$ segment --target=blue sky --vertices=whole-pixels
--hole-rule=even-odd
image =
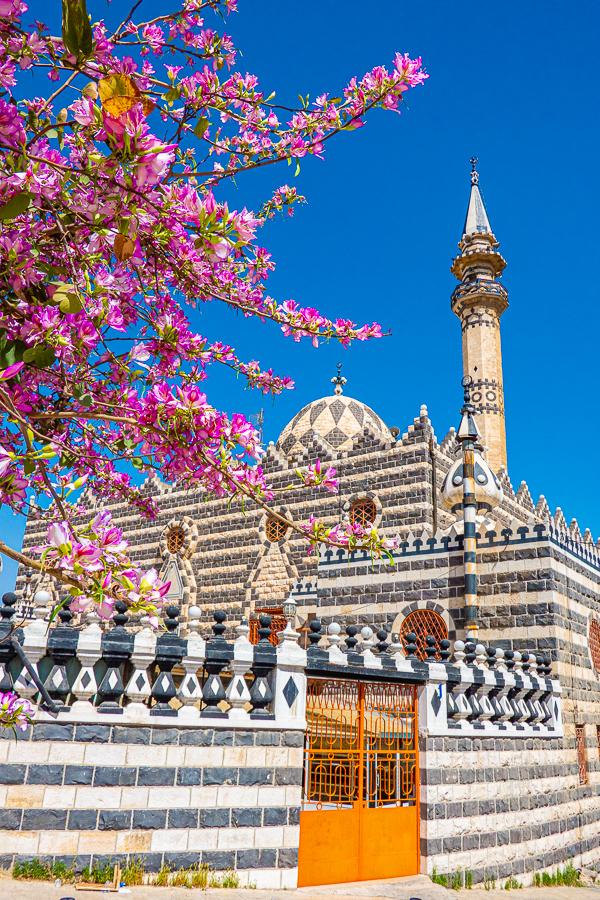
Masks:
[[[422,0],[418,4],[384,0],[374,4],[320,0],[240,0],[240,12],[229,17],[226,28],[243,54],[242,68],[257,75],[266,94],[275,89],[280,103],[296,104],[298,93],[338,95],[349,79],[379,64],[390,64],[396,50],[422,56],[431,79],[408,94],[409,111],[372,113],[365,128],[329,142],[325,161],[306,159],[297,178],[287,166],[253,174],[227,191],[230,208],[255,207],[276,187],[289,180],[309,199],[291,219],[270,221],[260,237],[278,264],[268,291],[279,300],[291,298],[331,315],[381,323],[394,336],[345,350],[330,344],[317,349],[285,339],[274,325],[248,322],[215,305],[206,306],[198,318],[198,331],[233,344],[242,358],[253,359],[295,379],[296,389],[273,401],[247,391],[227,373],[214,372],[206,385],[212,402],[228,411],[265,412],[264,439],[274,439],[303,404],[330,393],[336,362],[341,360],[349,394],[371,405],[389,425],[405,430],[426,402],[439,439],[457,422],[461,398],[461,339],[459,322],[449,308],[455,281],[449,270],[462,229],[469,190],[469,156],[479,156],[480,184],[491,223],[508,265],[503,277],[511,305],[502,318],[502,332],[509,474],[515,488],[526,479],[535,501],[541,494],[599,537],[600,517],[596,456],[600,429],[596,388],[600,315],[595,261],[598,257],[598,33],[600,10],[593,2],[515,2],[469,6],[449,0]],[[1,537],[20,547],[22,525],[0,510]],[[5,562],[0,591],[13,587],[15,567]],[[95,18],[105,14],[106,4],[87,0]],[[165,4],[144,0],[148,18]],[[39,18],[45,13],[40,0],[33,0],[30,11]]]

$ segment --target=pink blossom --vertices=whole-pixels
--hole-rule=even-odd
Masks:
[[[25,143],[26,139],[23,121],[17,110],[16,106],[0,98],[0,138],[3,143],[12,147],[16,147]]]

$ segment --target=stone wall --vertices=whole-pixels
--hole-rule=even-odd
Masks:
[[[303,733],[294,731],[197,728],[185,730],[161,725],[151,727],[37,722],[25,735],[0,734],[0,866],[7,868],[16,860],[35,858],[75,863],[78,870],[92,862],[121,862],[133,854],[145,859],[146,872],[156,872],[164,862],[175,869],[202,862],[217,870],[236,869],[242,885],[255,885],[260,888],[295,887],[297,879]]]

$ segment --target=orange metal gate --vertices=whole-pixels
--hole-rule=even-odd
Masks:
[[[304,757],[304,782],[302,808],[300,815],[299,886],[339,883],[415,874],[419,871],[418,765],[416,688],[410,685],[329,680],[313,680],[308,683],[307,704],[307,732]]]

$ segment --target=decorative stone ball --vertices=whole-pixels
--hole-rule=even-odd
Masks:
[[[49,592],[45,590],[40,590],[35,593],[33,599],[35,606],[44,606],[48,604],[51,600],[51,596]]]
[[[464,651],[465,646],[464,642],[460,640],[456,640],[454,643],[454,650],[460,652]]]
[[[341,631],[341,627],[338,622],[332,621],[329,625],[327,630],[329,634],[338,635]]]
[[[361,630],[361,635],[364,640],[370,640],[373,634],[373,629],[372,629],[368,626],[364,626]]]
[[[197,620],[201,618],[202,613],[200,607],[193,605],[188,608],[188,618],[192,620]]]

